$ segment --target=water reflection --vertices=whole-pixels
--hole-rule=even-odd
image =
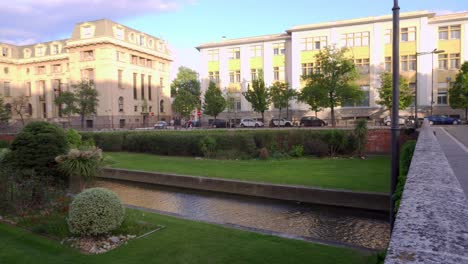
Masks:
[[[386,216],[381,214],[331,207],[280,201],[275,200],[199,191],[120,181],[106,181],[97,181],[96,186],[108,188],[117,193],[124,203],[128,204],[181,215],[195,219],[225,224],[232,224],[310,238],[374,249],[382,249],[386,247],[389,239],[389,225],[385,222]]]

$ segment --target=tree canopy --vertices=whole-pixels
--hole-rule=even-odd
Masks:
[[[190,113],[199,105],[199,98],[197,98],[187,90],[183,89],[177,93],[173,103],[173,110],[181,116],[186,118],[190,117]]]
[[[270,97],[274,107],[278,109],[279,109],[279,117],[277,118],[281,118],[281,110],[288,107],[289,105],[289,101],[296,96],[296,92],[290,88],[288,83],[280,82],[275,82],[270,88]]]
[[[262,117],[262,120],[264,120],[264,112],[269,109],[270,102],[270,98],[269,89],[265,85],[263,78],[262,77],[252,80],[252,86],[247,91],[242,93],[245,98],[251,105],[253,110],[258,113],[261,113]]]
[[[200,99],[201,92],[200,87],[200,83],[198,79],[198,73],[195,71],[187,67],[182,66],[178,68],[178,72],[176,77],[171,84],[171,97],[175,97],[180,90],[184,90],[188,91],[196,97]]]
[[[392,84],[393,80],[391,72],[382,72],[380,76],[381,86],[378,90],[380,100],[377,101],[377,103],[387,108],[391,113],[392,109],[393,96],[392,91]],[[404,77],[400,75],[399,88],[399,109],[405,109],[413,103],[414,99],[414,93],[409,87],[408,80]]]
[[[465,109],[465,120],[468,121],[468,62],[464,62],[462,65],[460,70],[456,77],[453,87],[449,91],[449,105],[454,109]]]
[[[354,81],[359,77],[353,59],[346,56],[347,48],[339,49],[331,47],[327,47],[319,52],[315,57],[315,63],[319,66],[317,71],[309,75],[303,77],[308,83],[309,89],[317,89],[319,94],[326,94],[326,100],[319,100],[318,103],[320,103],[319,107],[329,107],[331,110],[332,126],[336,127],[335,114],[334,108],[345,103],[356,102],[362,100],[364,93]]]
[[[204,103],[203,107],[204,109],[204,113],[212,116],[216,119],[217,115],[226,109],[226,101],[222,94],[221,90],[218,88],[214,82],[210,82],[209,86],[205,93],[204,98]]]

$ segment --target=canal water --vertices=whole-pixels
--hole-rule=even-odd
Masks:
[[[198,220],[244,227],[244,228],[268,231],[281,234],[285,236],[300,237],[307,240],[324,241],[334,244],[339,244],[378,250],[386,248],[389,240],[389,226],[386,221],[388,217],[384,214],[360,210],[283,201],[253,197],[201,191],[122,181],[101,180],[96,182],[96,186],[110,189],[117,193],[124,204],[147,208]]]

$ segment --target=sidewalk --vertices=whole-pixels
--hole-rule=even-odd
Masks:
[[[468,197],[468,126],[456,126],[452,127],[432,127],[440,144],[461,186],[464,191],[466,196]],[[437,162],[436,160],[433,162]]]

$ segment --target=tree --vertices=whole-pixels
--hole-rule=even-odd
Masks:
[[[8,111],[7,110],[5,106],[4,100],[2,96],[0,96],[0,125],[3,125],[7,123],[11,116],[10,112]]]
[[[454,109],[465,109],[465,121],[468,121],[468,62],[464,62],[459,72],[456,77],[453,87],[449,91],[449,105]]]
[[[20,116],[21,121],[23,126],[25,125],[24,119],[24,115],[28,113],[28,110],[29,98],[24,95],[20,95],[20,96],[13,98],[12,103],[12,108],[15,113]]]
[[[81,127],[84,128],[85,118],[86,117],[96,112],[99,103],[98,94],[93,81],[86,81],[84,80],[79,83],[72,85],[73,92],[62,92],[55,100],[55,104],[59,106],[65,104],[62,109],[62,113],[70,115],[73,114],[79,114],[81,121]]]
[[[218,88],[214,82],[210,82],[209,86],[204,96],[204,103],[203,107],[206,114],[213,116],[214,116],[215,121],[218,114],[225,110],[226,106],[226,101],[222,94],[221,90]]]
[[[189,117],[192,110],[196,108],[199,104],[199,98],[196,97],[187,90],[183,89],[178,91],[177,95],[176,95],[173,103],[173,107],[174,111],[180,115],[182,117]]]
[[[339,49],[327,47],[319,52],[315,57],[315,63],[320,66],[320,70],[312,74],[305,77],[311,87],[310,89],[316,89],[320,90],[320,93],[326,94],[327,101],[321,102],[321,107],[330,107],[333,128],[336,126],[334,107],[344,104],[342,103],[356,102],[362,99],[363,95],[363,91],[353,82],[358,78],[358,74],[352,58],[347,58],[345,54],[348,49]]]
[[[252,89],[248,89],[247,91],[242,93],[245,98],[251,105],[253,110],[258,113],[261,113],[262,117],[262,121],[264,122],[264,112],[269,109],[270,102],[270,98],[269,89],[265,85],[264,79],[260,77],[252,81]]]
[[[287,83],[280,82],[276,82],[270,87],[270,91],[271,103],[272,101],[274,107],[278,109],[279,109],[279,119],[281,119],[281,111],[283,108],[287,108],[289,105],[289,101],[296,96],[296,92],[293,90],[289,88],[289,84]],[[278,122],[278,127],[280,124],[280,122]]]
[[[311,110],[315,112],[315,116],[317,117],[317,113],[323,109],[323,107],[327,105],[327,94],[324,89],[315,89],[315,88],[312,82],[308,81],[306,85],[299,94],[298,96],[298,100],[305,103],[309,105]]]
[[[175,97],[180,90],[184,90],[188,91],[199,99],[201,95],[200,84],[198,80],[198,73],[190,68],[181,66],[180,68],[179,66],[178,72],[176,77],[173,81],[171,85],[171,97]]]
[[[378,91],[380,100],[376,102],[381,105],[386,107],[391,113],[392,109],[392,103],[393,99],[392,90],[392,74],[388,72],[384,72],[380,74],[381,86]],[[400,83],[399,87],[400,92],[399,101],[399,109],[405,109],[411,105],[414,99],[414,95],[413,91],[409,87],[407,79],[400,75]]]

